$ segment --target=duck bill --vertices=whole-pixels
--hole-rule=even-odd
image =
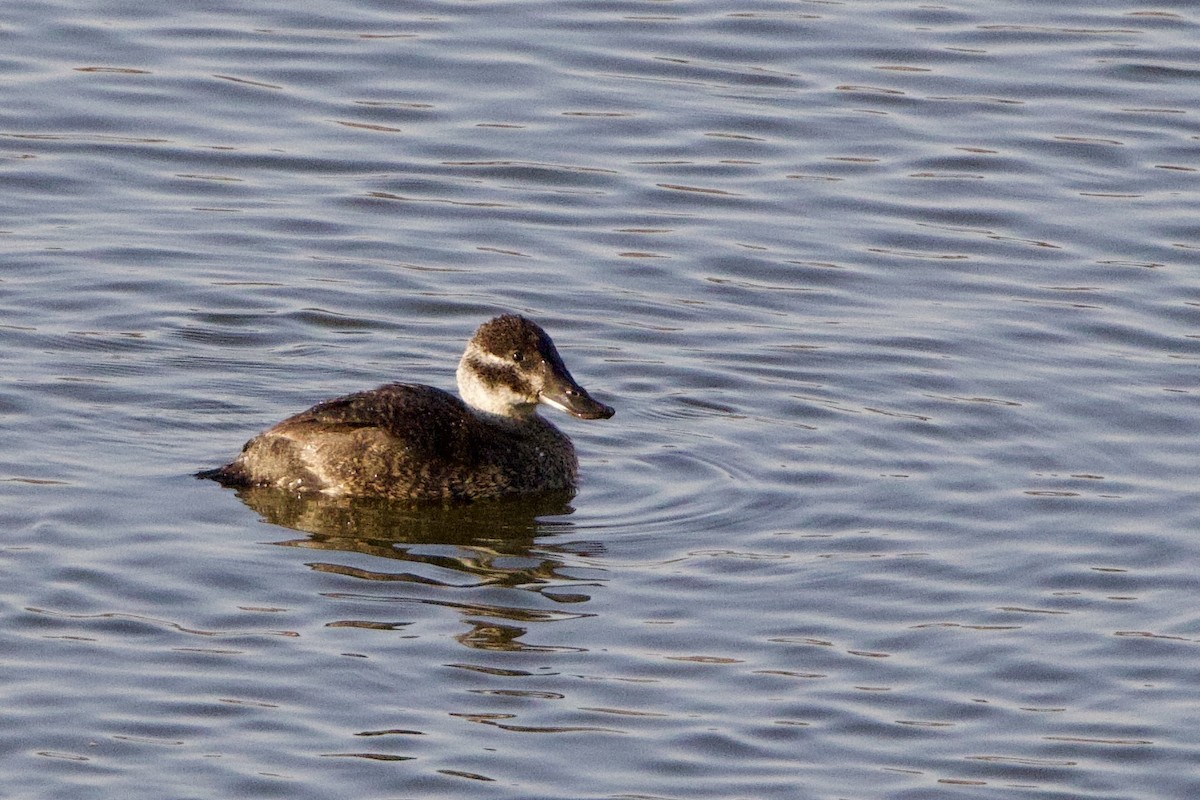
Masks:
[[[587,391],[568,376],[567,378],[560,378],[542,390],[538,401],[581,419],[608,419],[616,413],[614,409],[592,398]]]

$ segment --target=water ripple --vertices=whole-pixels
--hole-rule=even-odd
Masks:
[[[138,0],[102,0],[86,13],[51,0],[11,6],[2,31],[8,93],[0,117],[4,268],[0,296],[7,382],[0,391],[3,597],[5,791],[15,797],[56,796],[436,796],[482,787],[497,797],[948,797],[1195,798],[1194,725],[1195,468],[1197,314],[1194,14],[1110,3],[921,5],[570,4],[248,5],[161,10]],[[576,377],[619,412],[605,424],[554,418],[578,445],[582,480],[576,496],[435,510],[222,489],[189,475],[231,456],[252,433],[321,399],[397,379],[450,388],[465,336],[498,311],[526,312],[549,329]]]

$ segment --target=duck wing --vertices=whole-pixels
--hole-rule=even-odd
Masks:
[[[288,418],[250,440],[232,464],[201,474],[229,485],[273,485],[296,490],[320,490],[357,489],[377,481],[387,485],[407,486],[413,482],[434,480],[427,465],[464,462],[477,457],[478,422],[460,399],[434,387],[406,384],[388,384],[377,388],[325,401]]]
[[[319,440],[337,440],[342,435],[352,434],[359,441],[369,440],[386,441],[389,448],[403,450],[413,458],[460,456],[472,450],[478,422],[463,402],[449,393],[429,386],[410,384],[387,384],[371,390],[352,394],[322,402],[281,422],[263,434],[282,436],[304,443]]]
[[[402,436],[421,423],[441,425],[471,414],[463,402],[445,391],[425,385],[392,383],[370,390],[347,395],[322,402],[279,423],[276,428],[303,423],[351,429],[367,427],[375,427],[392,434]]]

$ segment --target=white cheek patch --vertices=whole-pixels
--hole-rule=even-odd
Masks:
[[[529,409],[533,405],[527,397],[514,391],[508,385],[487,383],[480,377],[480,367],[513,369],[512,364],[502,357],[472,348],[460,363],[457,375],[458,385],[461,398],[471,407],[491,414],[520,417],[529,413]]]
[[[507,359],[489,352],[475,348],[471,348],[470,358],[478,363],[489,366],[511,368],[511,363]]]

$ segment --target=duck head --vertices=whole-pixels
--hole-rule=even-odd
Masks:
[[[488,413],[522,420],[535,412],[538,404],[545,404],[582,419],[605,419],[614,416],[614,409],[594,399],[571,376],[548,335],[536,323],[517,315],[503,315],[481,325],[470,340],[458,367],[456,376],[461,397],[471,408]]]

